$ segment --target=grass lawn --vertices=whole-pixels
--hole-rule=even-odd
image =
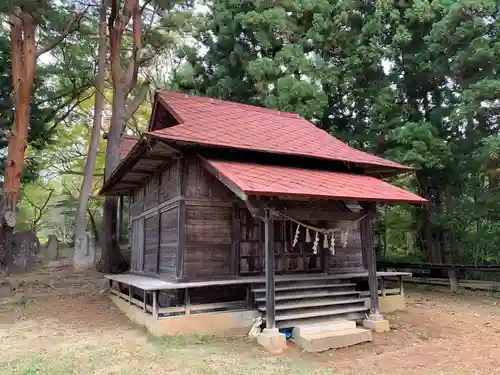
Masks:
[[[500,374],[500,308],[496,296],[465,293],[451,297],[447,291],[436,292],[423,289],[407,289],[407,311],[388,315],[392,328],[391,332],[375,335],[372,343],[316,354],[303,353],[291,343],[284,354],[277,356],[270,355],[261,349],[250,339],[229,339],[189,336],[154,338],[141,327],[131,324],[102,291],[103,284],[99,275],[73,273],[68,269],[40,271],[32,275],[23,275],[24,281],[18,283],[15,294],[0,302],[0,374],[11,375],[45,374],[49,375],[86,374],[228,374],[282,375],[335,374],[451,374]]]

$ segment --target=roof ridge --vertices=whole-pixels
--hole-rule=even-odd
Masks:
[[[181,97],[188,100],[193,100],[201,102],[208,102],[217,105],[232,105],[238,107],[244,107],[246,110],[264,113],[293,118],[302,119],[299,114],[290,112],[281,111],[276,109],[272,109],[260,106],[241,103],[233,101],[207,97],[200,96],[178,92],[166,90],[158,90],[159,93]]]

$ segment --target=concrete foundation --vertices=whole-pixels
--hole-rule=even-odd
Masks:
[[[176,316],[156,319],[151,315],[146,313],[135,305],[131,305],[117,296],[111,295],[110,297],[117,306],[129,319],[135,323],[146,327],[149,332],[156,336],[163,336],[183,334],[215,335],[218,336],[246,336],[253,325],[253,320],[260,314],[255,310],[246,310],[199,314]]]
[[[388,320],[376,320],[366,319],[364,320],[363,321],[363,327],[364,327],[376,333],[379,333],[386,332],[390,331],[390,325]]]
[[[405,306],[404,295],[389,295],[385,296],[380,296],[379,298],[379,302],[380,312],[384,313],[388,313],[396,311],[400,311],[405,309]]]
[[[279,332],[278,329],[264,329],[261,334],[257,336],[257,340],[258,344],[268,351],[274,354],[278,354],[282,352],[286,347],[286,338],[284,334]]]

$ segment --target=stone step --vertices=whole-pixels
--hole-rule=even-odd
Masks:
[[[349,288],[353,290],[356,284],[348,283],[344,284],[340,284],[326,284],[304,285],[296,285],[296,284],[285,286],[275,286],[275,292],[288,291],[298,290],[311,289],[327,289],[334,288],[336,289]],[[252,289],[252,292],[257,293],[265,293],[266,290],[264,286],[263,288],[258,288]]]
[[[276,311],[281,310],[301,309],[306,308],[319,307],[335,305],[360,304],[364,304],[366,299],[354,298],[349,299],[337,299],[339,300],[331,299],[311,299],[313,300],[306,299],[299,302],[293,301],[278,302],[275,306]],[[258,310],[264,312],[266,311],[265,302],[263,302],[258,306]]]
[[[342,330],[322,332],[305,334],[294,336],[295,343],[308,352],[319,352],[333,349],[342,348],[366,342],[372,341],[372,334],[370,330],[359,328],[350,328]]]
[[[340,320],[338,321],[328,321],[319,323],[311,324],[302,324],[294,327],[293,332],[293,336],[296,337],[324,332],[334,332],[343,330],[356,328],[356,322],[349,320]]]
[[[322,316],[310,318],[300,319],[281,321],[276,322],[276,328],[292,328],[296,327],[300,325],[314,324],[334,322],[341,321],[349,320],[356,321],[361,321],[366,318],[366,314],[368,313],[368,310],[364,311],[358,312],[352,312],[344,314],[340,314],[332,316]]]
[[[275,301],[291,300],[298,299],[319,298],[323,297],[344,296],[355,296],[359,297],[360,292],[352,291],[342,291],[338,292],[326,291],[319,291],[309,292],[305,291],[296,293],[292,292],[282,292],[275,295]],[[261,302],[265,302],[266,298],[265,296],[254,298],[257,303]]]
[[[324,316],[329,316],[367,311],[367,308],[363,306],[356,307],[336,308],[325,308],[309,309],[303,312],[287,313],[281,313],[276,315],[276,321],[281,321],[294,320]]]

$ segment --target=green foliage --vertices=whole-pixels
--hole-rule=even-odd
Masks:
[[[430,251],[430,257],[466,261],[492,261],[498,257],[500,208],[499,145],[498,131],[500,82],[500,38],[497,3],[493,0],[445,0],[404,2],[391,0],[364,2],[354,0],[328,1],[235,2],[231,0],[222,0],[207,4],[212,13],[199,16],[195,35],[197,44],[184,50],[182,56],[186,63],[173,76],[171,86],[190,92],[296,112],[354,146],[417,167],[415,175],[401,179],[399,183],[429,199],[432,205],[431,238],[424,237],[420,208],[392,207],[380,220],[380,235],[386,240],[385,249],[387,253],[423,259]]]

